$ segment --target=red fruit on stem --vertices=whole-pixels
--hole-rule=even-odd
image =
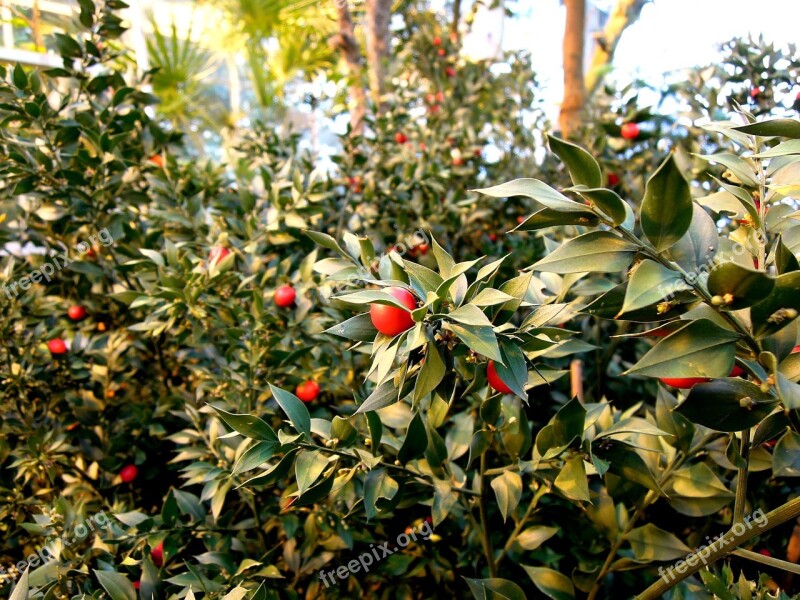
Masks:
[[[632,123],[626,123],[621,126],[621,135],[624,139],[629,140],[634,140],[639,137],[640,133],[640,128],[638,124],[630,122]]]
[[[52,355],[60,355],[65,354],[68,350],[67,344],[63,339],[59,338],[55,338],[48,341],[47,345],[49,350]]]
[[[136,479],[138,475],[138,468],[134,465],[126,465],[121,469],[119,473],[121,480],[125,483],[130,483]]]
[[[437,54],[441,57],[442,57],[446,56],[446,52],[444,48],[440,48],[437,50]]]
[[[613,187],[619,184],[620,180],[620,179],[617,174],[616,174],[612,172],[607,175],[607,183],[609,187]]]
[[[698,384],[707,382],[711,380],[707,378],[659,378],[662,383],[669,386],[682,389],[689,389]]]
[[[504,394],[508,394],[513,393],[510,387],[501,379],[496,370],[494,363],[494,361],[490,360],[487,366],[487,379],[490,386],[495,390]]]
[[[379,304],[375,303],[370,306],[370,316],[372,323],[378,331],[386,335],[395,336],[413,327],[414,322],[409,311],[413,310],[417,308],[417,303],[415,298],[408,290],[397,287],[389,287],[384,290],[392,296],[408,309],[408,311],[392,305]]]
[[[70,306],[67,312],[69,318],[74,321],[79,321],[83,319],[87,316],[87,310],[82,306],[78,305]]]
[[[283,308],[289,307],[294,304],[296,297],[296,292],[291,285],[285,284],[277,289],[274,296],[274,300],[276,305]]]
[[[401,132],[397,132],[394,137],[396,143],[400,144],[404,144],[407,140],[407,136]]]
[[[438,91],[435,97],[437,102],[441,103],[444,102],[445,98],[444,94],[442,91]]]
[[[435,114],[439,112],[440,110],[440,106],[436,104],[429,106],[429,110],[430,112]]]
[[[753,100],[754,99],[758,98],[761,92],[761,88],[755,87],[757,88],[753,88],[750,92],[750,96]]]
[[[135,590],[139,590],[140,588],[140,581],[136,581],[132,583]]]
[[[152,560],[155,566],[159,567],[163,566],[164,562],[163,547],[163,540],[151,549],[150,554]]]
[[[320,391],[320,387],[318,383],[312,380],[308,380],[296,386],[295,395],[304,402],[311,402],[316,399]]]
[[[456,73],[455,68],[451,67],[448,66],[445,70],[445,72],[446,76],[451,78],[455,77]]]
[[[214,246],[211,250],[209,254],[209,263],[213,266],[218,264],[227,257],[231,253],[229,249],[222,246]]]
[[[522,224],[526,219],[526,217],[521,215],[519,215],[518,217],[517,215],[516,221],[518,224]]]
[[[441,46],[442,42],[441,38],[438,36],[437,36],[433,38],[432,42],[434,46]]]

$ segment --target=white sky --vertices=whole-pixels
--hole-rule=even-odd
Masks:
[[[663,72],[714,62],[718,46],[734,37],[763,34],[766,40],[781,45],[800,42],[800,0],[656,0],[646,5],[639,20],[624,32],[614,59],[615,76],[622,80],[638,75],[655,82]],[[531,51],[534,67],[553,102],[559,102],[562,88],[561,48],[564,24],[564,10],[559,0],[519,0],[511,5],[519,17],[504,20],[504,46],[508,49],[526,49]],[[601,5],[614,4],[609,0],[604,0]]]

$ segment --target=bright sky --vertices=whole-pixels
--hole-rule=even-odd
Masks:
[[[665,72],[715,61],[718,45],[736,36],[763,34],[766,40],[781,45],[800,42],[800,0],[655,0],[645,6],[640,19],[625,31],[618,47],[614,61],[617,75],[622,81],[635,74],[652,81]],[[526,49],[532,52],[534,67],[556,103],[561,96],[562,80],[561,48],[564,24],[564,9],[559,0],[519,0],[511,5],[520,18],[504,20],[504,47]],[[614,4],[612,0],[603,0],[600,5]]]

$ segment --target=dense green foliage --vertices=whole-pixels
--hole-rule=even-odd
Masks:
[[[792,522],[761,525],[764,514],[796,496],[800,450],[798,320],[800,125],[784,100],[798,64],[792,57],[763,75],[752,46],[731,44],[727,63],[739,68],[663,91],[685,114],[643,105],[636,88],[604,91],[579,146],[547,134],[536,105],[537,87],[527,56],[508,56],[504,71],[464,62],[434,16],[415,12],[399,38],[387,108],[362,137],[345,136],[330,172],[299,148],[299,137],[262,123],[243,136],[232,165],[192,158],[178,129],[152,115],[157,99],[123,77],[116,1],[97,8],[81,0],[82,36],[58,38],[65,66],[44,73],[17,67],[0,71],[0,338],[0,576],[0,591],[21,598],[420,598],[631,597],[659,579],[663,569],[743,520],[758,537],[736,543],[787,558]],[[718,562],[668,591],[668,598],[765,598],[785,575],[737,556]],[[407,323],[396,336],[378,333],[369,314],[376,311]],[[643,134],[631,141],[619,136],[623,122],[640,122]],[[405,288],[417,304],[410,314],[389,288]],[[754,85],[760,90],[748,110],[732,102]],[[35,554],[44,547],[55,559],[43,565]],[[321,391],[301,402],[311,379]],[[704,379],[681,390],[677,380]]]

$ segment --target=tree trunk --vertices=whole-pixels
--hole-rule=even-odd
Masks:
[[[565,0],[566,12],[566,21],[563,48],[564,76],[564,94],[559,117],[559,122],[562,136],[566,139],[575,134],[581,123],[581,113],[584,106],[585,98],[583,68],[583,54],[585,23],[585,0]]]
[[[383,97],[385,90],[385,67],[389,55],[390,33],[389,26],[391,15],[391,8],[392,0],[367,0],[366,4],[367,26],[367,56],[370,88],[372,97],[379,114],[384,113],[386,106]]]
[[[355,38],[353,21],[346,2],[334,0],[334,6],[336,6],[339,31],[328,41],[332,46],[340,50],[348,68],[350,83],[349,88],[352,105],[350,122],[351,126],[351,135],[356,136],[363,134],[365,114],[367,109],[366,102],[366,94],[362,82],[362,59],[358,43]]]
[[[586,98],[590,98],[599,86],[607,70],[607,66],[612,62],[615,51],[622,34],[627,27],[638,19],[643,8],[648,0],[617,0],[603,31],[596,38],[597,46],[594,52],[591,63],[585,79]]]
[[[454,0],[453,7],[453,18],[451,26],[451,35],[457,38],[459,35],[459,27],[461,15],[461,0]]]

